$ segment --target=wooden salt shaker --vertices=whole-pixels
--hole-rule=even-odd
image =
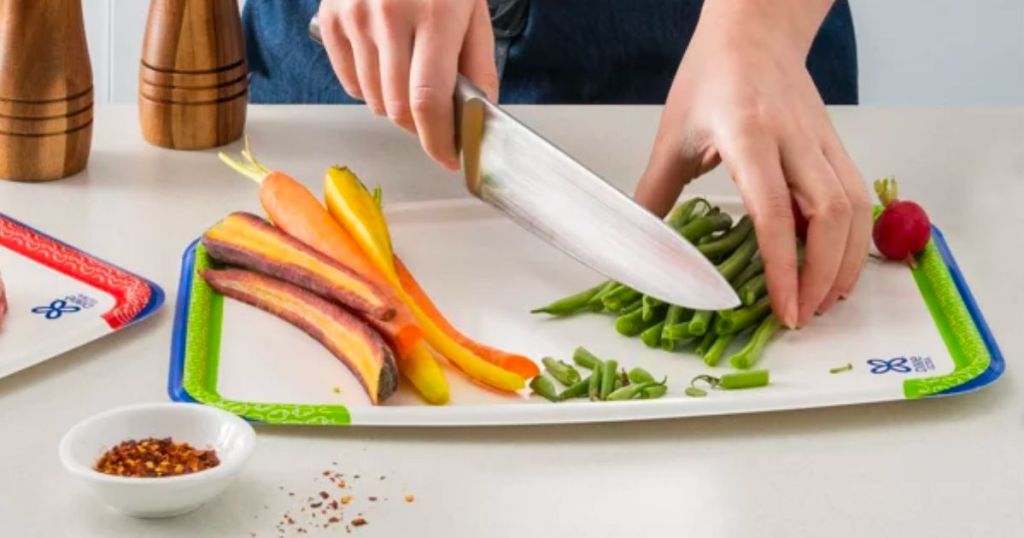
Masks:
[[[221,146],[237,139],[243,134],[247,104],[248,76],[242,28],[236,0],[151,0],[139,73],[139,112],[142,131],[146,140],[156,145],[176,149],[200,149]]]
[[[91,146],[93,111],[92,75],[85,34],[80,0],[0,0],[0,178],[25,181],[41,181],[57,179],[76,173],[86,166]]]

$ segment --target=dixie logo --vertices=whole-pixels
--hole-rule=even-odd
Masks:
[[[934,363],[930,357],[912,356],[903,356],[887,359],[879,359],[875,358],[866,360],[867,365],[870,367],[870,373],[875,374],[897,373],[926,372],[935,369]]]
[[[57,299],[52,301],[49,305],[33,307],[31,311],[34,314],[38,314],[42,315],[49,320],[57,320],[65,314],[70,314],[79,312],[81,307],[74,305],[70,305],[65,299]]]

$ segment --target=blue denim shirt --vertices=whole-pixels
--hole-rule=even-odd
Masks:
[[[702,4],[701,0],[489,0],[499,46],[502,103],[602,103],[663,104],[674,75],[697,22]],[[319,0],[247,0],[243,15],[250,70],[250,101],[262,103],[354,103],[337,81],[324,50],[307,37],[308,22],[318,9]],[[856,46],[848,0],[837,0],[816,36],[806,62],[810,73],[826,104],[856,104],[858,100]]]

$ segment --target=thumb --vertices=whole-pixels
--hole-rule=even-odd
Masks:
[[[459,60],[459,71],[485,93],[489,100],[497,103],[499,83],[495,62],[494,37],[486,0],[478,0],[475,4],[469,20],[469,24],[463,42]]]
[[[716,152],[710,151],[702,152],[695,149],[692,144],[680,143],[662,127],[659,133],[645,170],[640,179],[634,195],[635,200],[660,218],[667,214],[675,204],[683,188],[696,177],[717,165],[720,160]]]

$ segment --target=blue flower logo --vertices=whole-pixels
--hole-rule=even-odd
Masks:
[[[911,367],[907,364],[908,360],[904,357],[897,357],[888,360],[880,359],[869,359],[865,362],[871,367],[870,372],[873,374],[883,374],[888,372],[907,373],[911,373]]]
[[[69,314],[78,312],[82,309],[78,306],[70,305],[63,299],[59,299],[52,301],[48,306],[41,306],[33,308],[31,312],[35,314],[40,314],[49,320],[56,320],[65,314]]]

